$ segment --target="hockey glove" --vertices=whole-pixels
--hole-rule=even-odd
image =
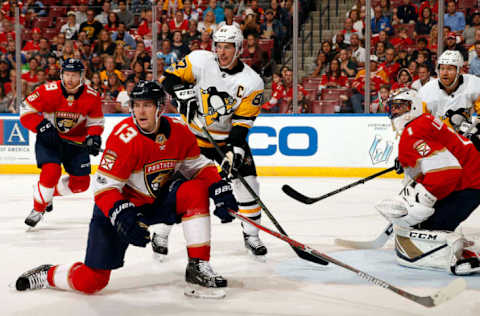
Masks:
[[[467,116],[468,114],[467,110],[463,108],[460,108],[456,110],[448,110],[445,115],[449,120],[450,123],[454,129],[456,131],[461,135],[463,135],[469,138],[468,134],[472,135],[472,130],[474,127],[471,122]]]
[[[221,219],[221,223],[228,223],[236,219],[227,211],[230,210],[238,211],[238,207],[237,202],[233,194],[233,190],[231,186],[228,182],[224,180],[220,180],[220,181],[212,184],[209,188],[209,197],[214,200],[215,207],[214,214]]]
[[[109,217],[112,224],[122,239],[130,244],[141,247],[145,247],[150,241],[150,234],[148,230],[148,226],[144,223],[144,219],[142,214],[139,209],[132,203],[126,200],[116,201],[113,207],[109,212]]]
[[[233,178],[237,177],[239,169],[243,162],[245,151],[243,148],[237,146],[227,145],[224,150],[225,150],[225,157],[221,164],[222,173],[228,178]]]
[[[399,157],[396,157],[394,162],[395,172],[399,175],[404,173],[404,170],[398,158]]]
[[[183,85],[179,85],[174,88],[174,97],[177,103],[177,111],[185,117],[187,121],[187,123],[191,123],[198,111],[198,102],[196,93],[194,89],[189,85],[187,86]]]
[[[88,135],[83,143],[86,147],[90,155],[96,156],[99,154],[102,141],[100,136],[98,135]]]
[[[40,123],[37,127],[37,139],[46,146],[48,147],[55,148],[60,146],[61,140],[60,136],[58,134],[57,130],[53,124],[49,120],[45,119],[40,122]]]

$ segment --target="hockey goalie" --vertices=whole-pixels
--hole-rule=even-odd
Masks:
[[[437,118],[429,114],[422,113],[423,104],[416,91],[411,89],[403,89],[393,93],[388,102],[389,114],[394,129],[400,137],[398,159],[405,172],[406,176],[412,179],[401,192],[399,196],[379,202],[376,206],[377,210],[394,225],[395,249],[397,260],[400,265],[424,269],[445,269],[456,275],[466,275],[480,272],[480,242],[467,238],[455,229],[480,205],[480,154],[470,140],[460,135]]]

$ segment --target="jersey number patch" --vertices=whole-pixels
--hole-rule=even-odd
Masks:
[[[117,131],[114,135],[118,136],[124,143],[127,143],[131,141],[138,133],[134,128],[125,123]]]

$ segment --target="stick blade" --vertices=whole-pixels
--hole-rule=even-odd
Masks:
[[[341,239],[335,239],[334,242],[336,245],[348,248],[357,249],[376,249],[380,248],[384,246],[387,240],[378,240],[380,239],[369,241],[357,241]]]
[[[301,251],[295,248],[293,248],[293,249],[300,258],[304,260],[319,264],[324,265],[328,265],[328,262],[318,257],[306,252]]]
[[[432,296],[433,302],[433,306],[437,306],[455,297],[459,294],[466,289],[466,282],[464,278],[458,278],[448,284],[448,286],[441,289],[436,293]]]
[[[282,191],[289,196],[294,199],[305,204],[312,204],[318,200],[314,199],[313,199],[302,194],[297,191],[290,186],[288,185],[283,185],[282,187]]]

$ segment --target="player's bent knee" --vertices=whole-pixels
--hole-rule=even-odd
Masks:
[[[70,276],[73,287],[76,290],[82,292],[86,294],[93,294],[105,288],[109,281],[111,270],[92,269],[84,264],[80,264],[77,268],[73,269]]]
[[[40,183],[44,186],[50,188],[55,187],[55,186],[60,178],[61,174],[61,168],[59,164],[55,163],[44,163],[41,168],[40,179]]]
[[[181,214],[185,217],[190,217],[196,215],[205,214],[209,214],[209,206],[208,187],[203,181],[195,180],[191,180],[183,183],[179,188],[176,194],[177,207],[176,208],[177,214]]]
[[[86,191],[88,189],[90,182],[90,177],[91,176],[87,175],[85,176],[70,176],[69,183],[68,187],[69,185],[70,190],[74,193],[78,193]]]

